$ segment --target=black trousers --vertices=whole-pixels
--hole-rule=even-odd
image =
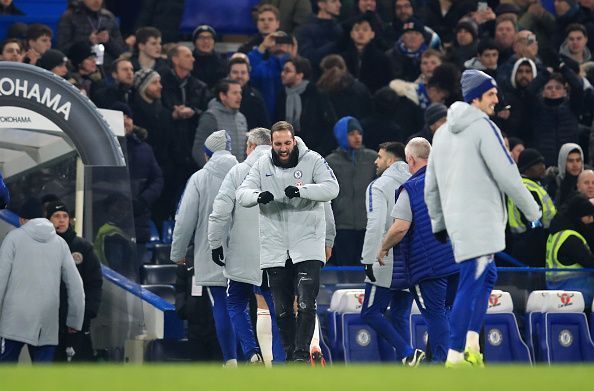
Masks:
[[[319,292],[320,280],[320,273],[323,263],[314,259],[293,264],[291,259],[288,259],[284,267],[276,267],[266,269],[275,307],[277,320],[287,360],[302,359],[309,360],[309,348],[315,327],[316,307],[316,298]],[[297,301],[297,315],[296,317],[293,304],[296,295]]]

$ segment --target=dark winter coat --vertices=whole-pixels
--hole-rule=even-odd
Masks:
[[[202,53],[194,49],[193,54],[195,60],[192,75],[208,85],[209,88],[214,87],[218,81],[224,78],[227,74],[227,61],[225,57],[217,52],[213,52],[208,54]]]
[[[392,69],[389,58],[372,43],[368,44],[360,54],[352,42],[346,51],[341,54],[345,61],[350,73],[367,86],[371,93],[373,93],[380,88],[388,85],[393,78]]]
[[[268,128],[270,125],[270,118],[262,94],[248,83],[242,89],[242,99],[239,111],[246,117],[248,130],[258,127],[263,127]]]
[[[358,119],[362,119],[372,114],[372,102],[371,95],[367,86],[360,81],[350,76],[350,84],[344,89],[336,91],[329,91],[327,92],[335,112],[337,118],[341,118],[345,116],[352,116]]]
[[[162,39],[164,43],[177,41],[179,36],[179,30],[184,8],[185,0],[169,0],[165,1],[159,0],[143,0],[141,9],[136,22],[137,27],[148,26],[152,26],[158,29],[162,34]]]
[[[108,86],[104,81],[93,90],[92,89],[91,99],[98,108],[104,108],[108,109],[111,108],[114,102],[120,102],[131,106],[132,101],[134,94],[134,89],[130,86],[125,86],[119,83],[110,85]]]
[[[339,23],[333,19],[321,19],[315,16],[308,22],[296,30],[296,37],[299,43],[298,51],[300,55],[310,60],[315,74],[317,74],[318,66],[323,58],[330,54],[335,54],[339,53],[339,45],[343,36],[343,30]]]

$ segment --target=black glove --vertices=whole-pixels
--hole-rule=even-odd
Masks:
[[[272,201],[274,198],[273,194],[268,191],[263,191],[265,192],[261,192],[258,197],[257,202],[261,204],[266,204]]]
[[[299,188],[295,186],[287,186],[285,189],[285,195],[290,199],[297,197],[301,197],[300,196]]]
[[[365,273],[368,278],[371,282],[376,282],[376,279],[373,272],[373,265],[371,264],[366,264],[365,267]]]
[[[212,259],[214,263],[220,266],[225,266],[225,263],[223,262],[224,258],[223,247],[221,246],[219,247],[211,250],[212,254]]]
[[[436,240],[443,244],[447,243],[447,242],[449,238],[447,231],[446,229],[442,230],[433,234]]]

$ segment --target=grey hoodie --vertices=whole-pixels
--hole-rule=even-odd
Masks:
[[[307,149],[302,141],[297,140],[297,148],[299,148],[299,160],[294,168],[284,168],[274,165],[271,153],[261,157],[254,165],[236,193],[237,202],[244,207],[253,207],[258,205],[257,200],[261,191],[270,191],[275,199],[266,205],[259,205],[260,215],[260,252],[262,268],[284,267],[287,259],[291,257],[293,264],[308,260],[316,260],[325,261],[325,249],[327,232],[324,203],[333,199],[338,195],[339,185],[329,165],[318,153]],[[300,197],[288,199],[283,191],[288,185],[298,186],[300,190]]]
[[[564,55],[568,57],[573,59],[569,50],[567,41],[564,41],[560,48],[559,53],[559,54]],[[580,65],[592,60],[592,57],[590,49],[586,46],[584,49],[584,53],[583,60],[580,64]]]
[[[425,197],[431,221],[433,233],[446,229],[451,239],[456,261],[459,262],[501,251],[505,248],[505,229],[507,218],[505,195],[509,196],[524,214],[529,221],[538,220],[541,215],[538,205],[530,193],[523,184],[517,167],[504,145],[500,130],[481,110],[464,102],[455,102],[448,110],[447,122],[439,128],[435,134],[426,174]]]
[[[230,136],[231,140],[232,153],[240,163],[245,159],[245,150],[247,138],[247,121],[244,115],[237,110],[228,108],[216,99],[212,99],[209,103],[207,111],[202,114],[195,134],[194,143],[192,150],[192,155],[199,167],[203,167],[205,163],[204,152],[204,143],[208,136],[214,132],[220,130],[226,130]]]
[[[372,282],[366,278],[365,282],[371,283],[378,286],[389,288],[392,282],[392,273],[393,263],[392,248],[384,259],[384,266],[381,266],[377,260],[377,255],[380,249],[384,236],[392,224],[393,220],[390,215],[395,203],[395,191],[411,176],[407,164],[402,161],[398,161],[385,170],[381,176],[369,184],[367,188],[365,205],[367,210],[367,224],[362,254],[362,264],[373,264],[373,271],[376,278],[376,282]]]
[[[0,248],[0,337],[26,343],[34,346],[57,345],[58,341],[60,293],[60,282],[63,281],[67,289],[68,299],[68,310],[66,326],[81,331],[84,316],[85,298],[82,281],[68,246],[64,240],[57,235],[51,222],[44,218],[28,220],[23,226],[8,233]]]
[[[213,263],[210,247],[208,241],[208,220],[212,210],[214,200],[228,171],[237,164],[237,160],[229,151],[224,150],[215,152],[202,169],[193,174],[188,181],[176,214],[171,253],[171,260],[175,262],[185,258],[187,249],[194,234],[194,252],[195,284],[203,286],[227,286],[226,279],[223,274],[223,268]]]

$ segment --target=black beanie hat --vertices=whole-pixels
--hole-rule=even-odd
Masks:
[[[61,201],[55,201],[48,204],[46,210],[46,218],[49,219],[51,218],[53,214],[60,211],[65,212],[69,215],[69,212],[65,204]]]
[[[586,216],[594,216],[594,206],[586,196],[580,193],[578,193],[570,199],[567,203],[567,209],[569,214],[573,217],[577,219]]]
[[[42,68],[50,71],[54,68],[67,62],[68,60],[64,53],[56,49],[48,49],[41,57],[37,62],[36,65]]]
[[[68,52],[68,57],[71,61],[73,66],[78,69],[80,65],[86,59],[93,56],[96,57],[96,54],[92,50],[92,48],[90,44],[86,42],[78,42],[73,44],[70,48]]]
[[[28,198],[23,204],[19,210],[18,215],[21,218],[29,220],[37,218],[43,218],[42,205],[39,199],[35,198]]]
[[[518,159],[518,163],[517,163],[520,173],[524,172],[531,167],[539,163],[544,163],[545,161],[544,157],[538,150],[530,148],[526,148],[528,149],[523,150],[520,155]]]

